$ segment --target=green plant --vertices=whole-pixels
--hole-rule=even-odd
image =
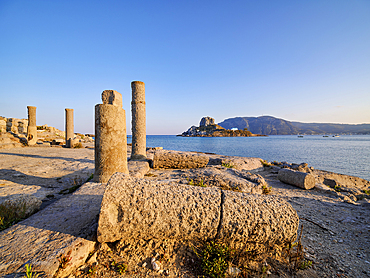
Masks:
[[[91,174],[87,180],[85,181],[87,182],[91,181],[93,178],[94,174]]]
[[[341,190],[340,185],[335,185],[334,188],[335,191],[340,192]]]
[[[200,181],[200,182],[193,181],[193,179],[189,180],[189,178],[187,178],[188,184],[189,185],[204,187],[208,187],[207,186],[204,182],[202,178]]]
[[[71,261],[72,257],[70,255],[72,250],[71,250],[65,255],[64,253],[60,255],[60,257],[58,259],[60,265],[59,266],[61,269],[65,269],[70,261]]]
[[[272,189],[271,185],[270,187],[269,187],[265,185],[263,185],[262,188],[262,193],[267,195],[267,194],[271,193]]]
[[[204,272],[208,275],[213,278],[220,278],[225,277],[226,270],[228,269],[229,264],[232,260],[233,253],[231,249],[227,245],[223,243],[217,243],[212,241],[207,243],[206,243],[205,247],[201,253],[200,257],[201,261],[201,266]]]
[[[82,148],[83,147],[81,142],[80,142],[76,144],[72,147],[75,148]]]
[[[125,273],[127,269],[128,266],[126,264],[122,263],[119,264],[114,261],[111,264],[111,265],[114,269],[117,272],[121,275]]]
[[[260,160],[261,162],[264,167],[268,167],[272,165],[266,160],[261,160],[263,159]]]
[[[31,264],[27,264],[25,265],[26,271],[26,276],[24,276],[22,277],[29,278],[36,278],[40,275],[32,272],[32,268]]]
[[[90,267],[89,267],[88,271],[88,275],[94,275],[96,271],[96,266],[95,265]]]
[[[305,260],[301,262],[299,266],[299,269],[303,270],[308,268],[312,266],[312,261],[308,260]]]
[[[6,201],[1,204],[0,205],[0,231],[1,231],[17,223],[22,220],[26,217],[26,202],[14,203]]]
[[[233,164],[229,163],[224,163],[223,161],[222,165],[223,167],[230,168],[234,168],[235,166]]]
[[[370,195],[370,189],[368,190],[363,190],[363,191],[366,195]]]

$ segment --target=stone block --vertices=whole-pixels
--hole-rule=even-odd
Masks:
[[[153,168],[175,169],[198,168],[205,167],[209,161],[209,157],[203,154],[188,152],[172,151],[162,150],[158,150],[154,153],[153,164]]]
[[[220,227],[219,237],[227,239],[233,247],[238,248],[246,244],[254,245],[259,244],[282,245],[295,240],[299,224],[299,218],[296,212],[292,206],[282,199],[272,196],[248,194],[223,190],[223,215]]]
[[[184,239],[205,238],[211,238],[216,236],[218,224],[220,219],[221,205],[221,191],[215,188],[204,188],[180,185],[176,186],[168,185],[163,185],[143,179],[133,178],[121,173],[116,173],[110,179],[104,194],[99,220],[98,233],[98,242],[112,242],[124,238],[180,238]]]
[[[206,188],[186,185],[168,184],[160,183],[144,179],[134,178],[121,173],[116,173],[110,179],[104,194],[99,218],[98,237],[98,242],[113,242],[125,238],[150,239],[154,238],[163,239],[163,238],[189,240],[222,238],[227,240],[234,248],[246,247],[255,247],[260,244],[272,246],[277,245],[283,245],[296,239],[299,222],[298,215],[289,203],[276,197],[271,196],[247,194],[219,189],[214,187]]]
[[[311,174],[298,171],[296,171],[286,168],[282,169],[278,172],[278,179],[283,182],[292,185],[296,186],[303,189],[311,189],[315,187],[315,177]]]
[[[102,100],[103,104],[108,104],[116,106],[119,106],[121,109],[123,105],[122,99],[122,95],[116,91],[114,90],[106,90],[102,92]]]

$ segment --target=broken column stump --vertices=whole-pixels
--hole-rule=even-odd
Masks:
[[[97,104],[95,107],[95,166],[94,181],[102,183],[107,183],[110,177],[116,172],[128,173],[127,160],[127,146],[126,123],[125,111],[122,107],[122,97],[118,92],[111,90],[107,90],[102,93],[103,104]]]
[[[32,106],[27,106],[28,112],[28,118],[27,137],[27,141],[28,145],[35,145],[37,141],[37,135],[36,116],[36,107]]]
[[[312,174],[296,171],[286,168],[279,170],[278,175],[278,179],[283,182],[292,185],[296,186],[303,189],[311,189],[316,186],[315,185],[315,178]]]

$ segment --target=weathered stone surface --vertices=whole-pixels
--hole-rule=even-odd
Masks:
[[[145,92],[145,86],[144,82],[138,81],[131,82],[132,94],[131,110],[132,114],[132,147],[131,160],[146,160],[146,115]]]
[[[102,100],[103,104],[108,104],[120,107],[121,109],[123,105],[122,96],[121,94],[114,90],[106,90],[102,92]]]
[[[222,194],[223,200],[223,204],[222,219],[220,227],[220,231],[218,236],[227,238],[231,245],[238,247],[242,244],[248,243],[253,245],[258,244],[268,243],[272,246],[276,244],[280,245],[290,241],[293,241],[296,237],[299,224],[299,219],[297,214],[290,204],[283,200],[276,197],[263,195],[253,195],[223,190]]]
[[[283,168],[285,169],[281,169],[278,173],[278,179],[283,182],[289,184],[299,187],[303,189],[311,189],[315,187],[315,177],[311,174],[306,173],[292,170],[287,168]]]
[[[187,152],[173,151],[162,150],[158,150],[154,153],[153,164],[153,168],[176,169],[196,168],[205,167],[209,161],[209,157],[203,154]]]
[[[200,127],[205,126],[214,125],[215,123],[215,122],[214,118],[209,117],[207,116],[208,117],[203,117],[200,122],[200,126],[199,124]]]
[[[17,273],[24,272],[24,263],[30,263],[35,271],[44,273],[48,277],[65,277],[78,267],[84,263],[90,252],[94,250],[95,242],[91,240],[95,237],[97,219],[105,187],[104,185],[90,182],[82,186],[73,194],[57,201],[41,211],[33,215],[29,218],[1,232],[0,233],[0,276],[11,275],[12,278]],[[58,259],[62,255],[68,255],[69,251],[71,259],[66,268],[58,271],[59,265]]]
[[[227,238],[231,245],[239,247],[243,244],[255,245],[268,243],[272,245],[281,245],[295,239],[299,223],[299,219],[295,210],[285,201],[276,197],[261,195],[253,195],[214,188],[160,183],[143,179],[132,178],[121,173],[115,173],[109,182],[103,198],[98,229],[98,242],[113,242],[125,238],[141,238],[145,239],[158,238],[165,238],[190,240],[199,238],[206,239],[212,239],[216,237]]]
[[[17,208],[20,210],[24,209],[25,217],[26,217],[30,215],[39,210],[42,203],[42,201],[38,198],[31,195],[23,194],[14,194],[16,195],[12,195],[4,197],[0,197],[0,204]]]
[[[99,182],[106,183],[115,172],[122,172],[128,174],[127,161],[127,144],[125,111],[121,107],[108,104],[98,104],[95,107],[95,167],[94,181]]]
[[[262,187],[265,183],[264,179],[258,175],[249,173],[245,171],[241,171],[234,169],[230,169],[220,166],[213,166],[202,168],[189,170],[185,175],[188,181],[193,180],[193,183],[198,184],[202,181],[206,186],[213,186],[218,187],[222,189],[229,190],[236,190],[241,192],[250,193],[262,194]]]
[[[66,143],[66,147],[71,148],[73,147],[73,143],[75,143],[72,141],[74,137],[74,130],[73,113],[73,109],[70,109],[66,108],[65,111],[65,132],[66,136],[65,139]]]
[[[211,155],[209,161],[208,165],[229,165],[238,170],[247,170],[247,171],[260,169],[258,170],[263,170],[263,166],[260,158],[248,157],[229,156],[215,155]]]
[[[131,160],[129,161],[128,162],[128,169],[131,177],[142,178],[143,178],[145,174],[149,172],[150,169],[148,161],[135,161]]]
[[[204,238],[213,238],[216,234],[220,218],[221,204],[221,191],[215,188],[203,188],[188,186],[182,186],[162,185],[143,179],[132,178],[121,173],[116,173],[109,181],[108,185],[104,194],[99,220],[98,237],[98,242],[112,242],[124,238],[181,238],[185,239]]]

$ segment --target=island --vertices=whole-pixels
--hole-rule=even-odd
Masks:
[[[246,128],[242,130],[235,128],[230,129],[226,129],[219,125],[215,124],[215,120],[211,117],[206,116],[202,118],[198,127],[196,126],[192,126],[186,131],[176,136],[189,137],[244,137],[263,136],[267,135],[254,134]]]

